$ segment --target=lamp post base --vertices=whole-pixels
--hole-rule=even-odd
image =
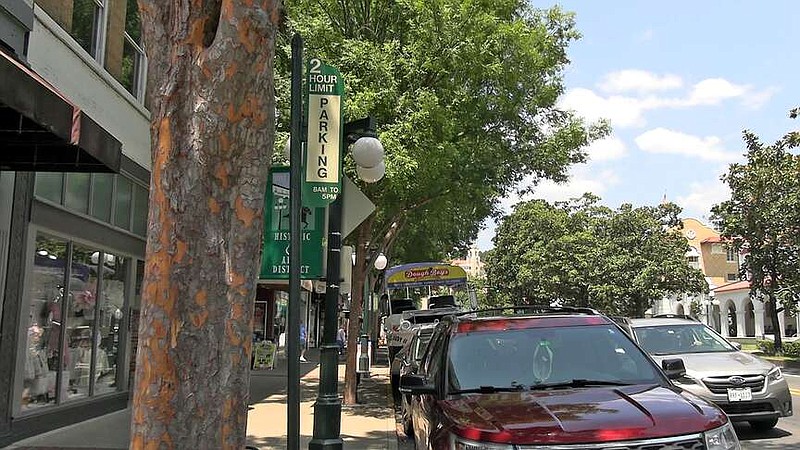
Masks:
[[[314,405],[314,417],[313,438],[309,444],[309,450],[341,450],[343,446],[343,441],[340,436],[341,422],[341,403],[338,393],[337,385],[338,377],[338,345],[334,343],[325,343],[321,345],[320,369],[321,373],[320,384],[320,392]]]

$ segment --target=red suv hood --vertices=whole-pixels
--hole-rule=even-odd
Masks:
[[[702,432],[724,424],[727,420],[720,411],[692,394],[658,386],[628,386],[617,388],[581,388],[577,389],[487,394],[467,394],[441,401],[444,415],[453,432],[463,437],[479,441],[519,444],[550,444],[585,443],[666,437]]]

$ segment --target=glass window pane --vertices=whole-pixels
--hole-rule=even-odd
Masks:
[[[92,196],[92,215],[97,218],[106,222],[110,222],[111,218],[113,182],[115,177],[111,174],[103,174],[99,173],[93,175]]]
[[[69,282],[69,295],[68,312],[66,316],[66,322],[69,351],[67,360],[69,369],[69,392],[62,399],[71,400],[88,396],[91,377],[91,366],[93,350],[93,344],[96,338],[93,333],[97,287],[97,263],[100,253],[95,249],[73,244],[73,251],[71,269],[71,276]],[[99,353],[96,360],[99,367],[108,366],[107,361],[102,360]]]
[[[61,203],[63,186],[63,173],[51,173],[42,172],[36,173],[35,180],[35,195],[40,198],[46,199],[59,204]]]
[[[146,236],[148,215],[148,190],[136,184],[135,190],[134,203],[134,215],[133,232],[141,236]]]
[[[55,404],[56,398],[57,373],[59,365],[61,326],[62,311],[65,277],[65,259],[67,251],[67,242],[41,234],[37,234],[33,270],[31,276],[31,284],[27,339],[25,349],[26,355],[21,402],[22,412],[48,405]],[[69,374],[62,365],[64,377],[62,386],[69,381]]]
[[[130,36],[132,40],[141,46],[142,43],[141,38],[141,24],[137,2],[133,0],[128,0],[126,8],[125,32]]]
[[[117,391],[117,368],[120,363],[120,333],[124,318],[125,292],[127,269],[130,259],[105,252],[104,257],[102,293],[100,300],[100,310],[98,318],[99,336],[96,341],[97,347],[98,360],[94,393],[96,395]]]
[[[136,270],[134,291],[134,295],[130,303],[129,338],[129,364],[128,389],[132,392],[134,382],[136,362],[136,357],[138,345],[138,337],[140,310],[142,291],[145,263],[141,260],[136,260]]]
[[[96,31],[97,29],[100,9],[97,5],[94,0],[74,0],[73,4],[72,19],[72,29],[68,30],[74,39],[92,56],[96,56]]]
[[[70,209],[84,213],[88,213],[89,195],[91,176],[89,173],[67,173],[67,186],[65,200],[65,206]]]
[[[121,77],[119,81],[131,94],[135,96],[138,94],[137,90],[138,74],[140,62],[140,54],[133,44],[128,41],[128,39],[124,39],[123,46],[122,69]]]
[[[117,184],[114,218],[114,225],[123,228],[127,230],[130,229],[130,224],[132,200],[132,182],[121,176],[116,176]]]

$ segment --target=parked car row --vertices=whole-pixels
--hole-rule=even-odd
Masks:
[[[613,320],[589,308],[516,307],[492,310],[457,312],[440,318],[438,322],[414,326],[412,336],[391,363],[404,427],[413,436],[418,449],[506,450],[525,449],[612,449],[651,450],[688,449],[727,450],[740,448],[731,421],[748,421],[759,430],[774,427],[779,417],[792,415],[791,395],[779,369],[741,351],[701,323],[679,318]]]

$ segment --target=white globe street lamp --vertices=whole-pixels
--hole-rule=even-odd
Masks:
[[[351,150],[353,158],[357,165],[366,168],[371,168],[376,167],[383,162],[384,154],[384,149],[382,143],[377,138],[370,136],[362,136],[352,144],[352,148]]]
[[[359,165],[355,168],[358,175],[364,182],[369,183],[374,183],[382,179],[385,174],[385,165],[383,161],[380,161],[378,165],[374,167],[364,167]]]
[[[374,262],[374,265],[375,269],[380,271],[385,269],[387,265],[388,261],[386,256],[382,253],[380,253],[377,257]]]

